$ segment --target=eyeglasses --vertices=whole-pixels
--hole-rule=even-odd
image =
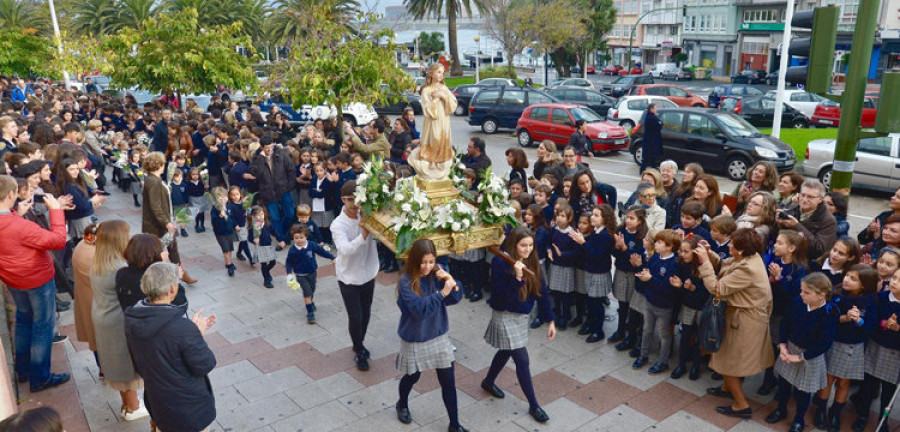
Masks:
[[[653,193],[649,194],[643,194],[639,196],[642,198],[654,198],[658,195],[656,194],[652,194]]]
[[[811,200],[820,199],[822,198],[822,196],[816,195],[812,195],[801,193],[800,192],[799,196],[802,200],[803,198]]]

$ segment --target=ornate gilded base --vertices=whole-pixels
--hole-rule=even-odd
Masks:
[[[458,199],[460,194],[458,190],[454,188],[452,180],[448,179],[436,180],[431,180],[416,176],[416,180],[419,188],[425,191],[432,207],[436,207]]]
[[[446,255],[452,253],[461,254],[468,250],[501,245],[504,235],[504,231],[500,225],[478,225],[464,233],[439,232],[423,236],[434,241],[438,256]],[[381,242],[392,251],[396,253],[396,232],[389,228],[392,224],[390,212],[383,211],[367,216],[361,221],[361,225],[371,232],[376,234]],[[409,253],[404,253],[398,256],[405,259]]]

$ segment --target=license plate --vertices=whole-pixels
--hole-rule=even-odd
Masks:
[[[819,122],[823,124],[829,124],[829,125],[833,124],[833,121],[829,120],[820,120]]]
[[[615,144],[619,145],[624,144],[625,144],[625,139],[617,139],[616,141],[615,139]]]

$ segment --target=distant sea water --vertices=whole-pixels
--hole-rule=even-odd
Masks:
[[[461,57],[464,52],[469,55],[475,53],[478,45],[473,39],[475,35],[480,35],[480,51],[486,55],[492,52],[491,46],[492,38],[482,31],[470,29],[457,29],[457,43]],[[400,43],[406,43],[413,42],[416,37],[423,31],[421,30],[405,30],[396,32],[395,42]],[[437,31],[444,35],[445,50],[449,52],[449,40],[447,28],[443,30],[423,30],[429,33]],[[499,42],[493,41],[493,53],[499,52],[506,60],[506,54],[503,50],[502,46]],[[524,54],[516,58],[516,64],[527,62],[527,58]]]

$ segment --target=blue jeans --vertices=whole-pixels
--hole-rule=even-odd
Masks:
[[[29,378],[31,386],[42,384],[50,378],[51,356],[55,325],[56,299],[55,294],[56,290],[54,280],[50,281],[34,289],[26,290],[9,289],[16,304],[15,347],[15,371],[21,378]]]
[[[279,201],[266,203],[266,207],[270,217],[270,223],[275,229],[277,240],[280,242],[289,242],[286,233],[289,232],[291,224],[293,223],[295,211],[293,199],[290,192],[286,192],[280,197]]]

